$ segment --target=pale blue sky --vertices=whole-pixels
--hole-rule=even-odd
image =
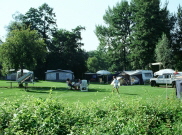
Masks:
[[[95,28],[95,25],[102,24],[104,24],[103,17],[103,16],[108,8],[109,5],[111,7],[116,5],[116,3],[122,1],[120,0],[0,0],[0,19],[1,17],[0,26],[0,37],[2,40],[4,36],[5,38],[6,31],[4,27],[8,25],[13,19],[12,20],[12,15],[17,11],[23,14],[24,14],[31,8],[29,7],[37,8],[43,4],[43,3],[47,3],[49,6],[53,8],[56,15],[57,22],[58,28],[62,28],[65,29],[70,30],[74,28],[79,25],[86,27],[86,31],[82,31],[82,36],[83,40],[82,41],[85,45],[82,47],[87,51],[94,50],[98,47],[99,43],[99,42],[94,32]],[[168,9],[172,12],[176,12],[179,5],[179,3],[182,7],[182,0],[168,0],[169,2]],[[162,4],[167,0],[161,0]]]

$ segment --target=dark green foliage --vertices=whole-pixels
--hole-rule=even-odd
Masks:
[[[172,47],[174,54],[174,61],[175,59],[174,64],[176,69],[181,70],[182,70],[182,60],[181,62],[182,54],[182,48],[181,50],[182,46],[182,8],[180,5],[178,8],[177,17],[176,17],[177,19],[176,26],[173,38],[173,42]]]
[[[85,44],[81,43],[82,38],[81,35],[81,30],[84,30],[85,28],[81,26],[76,27],[76,28],[71,31],[63,30],[58,30],[57,28],[55,16],[56,18],[56,16],[52,9],[48,4],[44,3],[44,4],[37,8],[30,8],[28,12],[24,15],[18,13],[14,15],[15,22],[12,22],[7,28],[10,33],[13,30],[18,30],[23,26],[26,28],[30,28],[30,30],[36,30],[42,37],[46,45],[45,48],[47,50],[46,61],[42,61],[41,58],[37,60],[37,65],[34,71],[36,77],[40,79],[45,79],[45,72],[48,70],[54,70],[58,69],[71,70],[75,73],[75,76],[81,78],[82,74],[87,71],[86,62],[87,56],[86,52],[82,49],[80,48]],[[27,61],[29,60],[25,58],[27,62],[32,63],[32,62]],[[22,51],[26,51],[28,50],[24,50]]]
[[[133,68],[136,69],[143,69],[147,68],[148,64],[154,62],[155,60],[154,53],[155,47],[159,37],[161,36],[163,30],[159,30],[162,24],[163,26],[164,24],[165,23],[161,23],[162,19],[160,16],[160,0],[150,1],[152,0],[133,0],[131,3],[132,10],[133,12],[132,19],[134,23],[132,30],[133,31],[132,36],[133,38],[131,46],[131,63]]]
[[[107,53],[100,49],[99,51],[95,50],[97,51],[92,51],[88,52],[88,56],[89,58],[87,60],[87,67],[89,72],[91,72],[96,73],[97,71],[102,69],[107,70],[109,69],[110,65],[111,64],[110,59],[107,54]]]
[[[155,51],[156,59],[157,62],[162,62],[163,69],[164,68],[175,68],[173,67],[172,66],[172,60],[174,59],[172,54],[172,50],[170,46],[169,41],[166,35],[164,34],[163,33],[162,37],[157,44],[156,47]]]
[[[81,43],[82,38],[81,37],[81,30],[83,30],[86,28],[79,26],[77,27],[71,31],[63,30],[57,30],[53,35],[53,37],[52,42],[50,47],[50,51],[47,58],[47,64],[46,68],[49,69],[60,69],[72,70],[75,74],[75,76],[80,78],[82,74],[82,73],[86,72],[87,68],[86,67],[86,61],[87,57],[86,52],[84,52],[81,48],[83,45],[83,43]]]
[[[179,44],[177,45],[177,37],[174,41],[176,17],[167,10],[167,1],[161,9],[161,5],[160,0],[131,0],[130,4],[126,1],[121,1],[121,3],[117,3],[115,7],[110,8],[110,6],[103,17],[104,22],[107,24],[103,26],[101,25],[96,26],[96,34],[100,42],[99,51],[102,50],[106,51],[108,56],[110,60],[110,65],[111,65],[109,69],[114,70],[148,69],[150,68],[150,63],[156,62],[155,55],[155,49],[159,39],[162,37],[162,32],[166,35],[169,41],[169,46],[174,57],[178,63],[178,68],[180,64],[179,55],[179,50],[176,54],[172,49],[171,46],[179,46]],[[177,65],[173,62],[168,63],[168,68]]]
[[[49,7],[49,5],[45,3],[38,8],[39,9],[31,8],[30,8],[28,12],[24,15],[23,19],[23,23],[24,23],[29,26],[30,26],[32,30],[37,30],[42,36],[44,40],[47,45],[48,48],[51,38],[52,33],[54,33],[56,29],[57,25],[56,26],[56,21],[55,17],[56,17],[55,13],[53,12],[53,8]]]
[[[107,56],[110,61],[111,65],[110,69],[113,71],[118,70],[122,70],[128,68],[128,56],[127,58],[130,40],[128,40],[131,33],[131,14],[130,7],[127,1],[123,1],[119,3],[118,2],[116,6],[111,9],[110,6],[103,17],[104,20],[107,25],[106,26],[102,26],[100,25],[96,26],[96,34],[100,42],[99,49],[104,51],[107,52]],[[113,65],[117,65],[115,67],[111,66]]]
[[[136,100],[127,102],[121,99],[116,96],[111,97],[105,97],[103,100],[95,102],[91,102],[87,104],[83,104],[79,102],[71,104],[69,104],[64,101],[50,98],[45,100],[40,99],[36,99],[29,97],[26,102],[21,103],[17,101],[11,102],[6,101],[0,104],[1,109],[0,112],[0,134],[43,134],[45,135],[56,134],[62,135],[67,134],[85,134],[89,135],[98,134],[107,134],[111,135],[122,134],[149,134],[153,135],[160,134],[166,135],[171,134],[180,134],[182,130],[180,127],[182,120],[182,114],[181,103],[177,100],[170,100],[162,101],[159,99],[152,103],[148,101]]]

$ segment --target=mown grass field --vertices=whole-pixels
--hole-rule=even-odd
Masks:
[[[13,88],[10,88],[10,84],[5,81],[0,81],[0,102],[4,101],[5,99],[10,101],[19,99],[20,100],[24,100],[28,96],[30,96],[38,98],[42,98],[44,99],[49,97],[56,98],[65,100],[68,102],[75,102],[79,101],[85,103],[92,101],[102,100],[104,97],[111,96],[116,96],[119,98],[130,100],[134,99],[141,98],[144,100],[154,100],[158,99],[165,100],[167,96],[167,98],[176,98],[175,95],[175,89],[170,87],[170,85],[167,89],[165,86],[157,87],[152,87],[149,85],[138,85],[126,86],[122,86],[119,88],[120,94],[110,92],[112,91],[112,86],[109,84],[92,84],[92,82],[89,86],[89,91],[87,92],[82,92],[78,90],[71,90],[67,89],[67,87],[66,83],[60,82],[53,82],[43,81],[37,82],[34,84],[29,84],[28,92],[27,90],[26,92],[24,88],[18,88],[18,84],[17,83],[13,83]]]
[[[10,84],[6,83],[6,81],[0,81],[0,134],[27,134],[48,135],[52,134],[63,135],[69,134],[74,135],[98,135],[102,134],[107,135],[139,135],[178,135],[182,133],[182,104],[181,100],[177,99],[175,95],[175,89],[170,87],[160,86],[162,87],[152,87],[149,85],[144,85],[122,86],[119,88],[120,94],[116,93],[117,92],[112,93],[112,86],[108,84],[89,84],[89,92],[82,92],[78,90],[68,90],[66,83],[41,81],[34,84],[29,84],[28,92],[23,89],[25,88],[18,88],[16,83],[13,83],[13,88],[9,88]]]

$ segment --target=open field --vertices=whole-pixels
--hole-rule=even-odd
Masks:
[[[119,89],[120,93],[119,96],[116,92],[112,94],[112,86],[108,84],[92,84],[92,82],[89,86],[89,92],[81,92],[78,90],[68,90],[67,87],[66,83],[60,82],[53,82],[43,81],[37,82],[34,84],[29,84],[28,92],[23,89],[25,88],[19,88],[17,87],[17,83],[13,83],[13,88],[9,88],[10,84],[5,81],[0,81],[0,93],[1,99],[0,97],[0,102],[4,101],[4,99],[9,100],[15,100],[17,99],[22,100],[28,96],[30,96],[38,98],[42,98],[44,99],[50,97],[61,99],[66,100],[69,102],[73,102],[80,101],[86,103],[90,101],[95,101],[103,99],[104,97],[116,95],[120,98],[125,99],[134,99],[141,98],[145,100],[150,98],[150,100],[154,99],[166,99],[166,96],[172,98],[176,97],[175,96],[175,89],[170,87],[166,88],[164,87],[166,86],[158,87],[152,87],[148,85],[141,85],[125,86],[121,86]]]

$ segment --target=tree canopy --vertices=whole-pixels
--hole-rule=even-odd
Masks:
[[[34,69],[37,64],[37,60],[39,59],[43,61],[45,58],[46,53],[45,44],[43,40],[37,32],[38,31],[27,29],[23,29],[23,28],[20,30],[12,30],[9,34],[6,40],[0,47],[0,60],[2,64],[4,73],[8,72],[9,69],[13,68],[16,70],[20,69],[22,70],[25,68],[32,70]]]
[[[168,3],[166,2],[162,8],[160,0],[150,1],[152,0],[133,0],[129,3],[130,2],[124,0],[117,4],[113,7],[108,7],[103,18],[105,25],[96,25],[96,35],[100,42],[99,45],[98,50],[104,50],[110,60],[110,69],[115,70],[128,70],[145,69],[149,69],[150,67],[149,65],[159,59],[160,54],[156,55],[157,49],[155,48],[159,48],[159,42],[157,42],[161,39],[163,32],[166,36],[167,41],[168,39],[167,45],[164,42],[164,47],[165,45],[169,49],[164,51],[170,51],[170,55],[172,55],[172,58],[169,58],[170,62],[165,63],[165,67],[180,67],[180,63],[181,49],[181,21],[181,8],[178,9],[177,18],[176,18],[175,14],[171,14],[167,9]],[[173,61],[178,61],[178,64]]]
[[[87,57],[86,53],[80,48],[84,45],[83,44],[81,41],[82,40],[81,35],[81,31],[84,30],[85,30],[85,28],[81,26],[79,26],[77,27],[71,31],[69,31],[62,29],[58,30],[52,35],[53,37],[51,45],[49,55],[48,53],[47,66],[48,64],[47,68],[52,69],[56,69],[60,68],[67,69],[74,71],[75,75],[78,77],[80,77],[83,73],[87,71],[86,62]]]
[[[31,30],[36,30],[37,32],[41,37],[43,39],[46,46],[44,46],[47,50],[46,57],[44,62],[40,59],[39,58],[36,66],[34,72],[38,78],[43,79],[44,79],[45,74],[46,70],[54,70],[59,69],[72,70],[75,74],[76,78],[78,76],[82,76],[83,73],[87,70],[86,63],[87,55],[85,51],[81,48],[84,44],[80,41],[82,40],[81,33],[82,30],[85,30],[85,28],[81,26],[78,26],[71,31],[66,30],[57,28],[56,19],[55,20],[56,15],[53,10],[48,4],[44,3],[44,4],[37,8],[30,8],[25,14],[25,15],[18,13],[14,14],[14,22],[11,22],[7,29],[9,33],[14,30],[20,30],[22,26],[26,29],[28,28]]]
[[[162,37],[158,42],[155,49],[156,61],[158,62],[162,62],[162,66],[165,68],[172,68],[172,64],[171,64],[173,59],[172,54],[172,49],[170,47],[169,41],[166,35],[163,33]]]
[[[87,52],[81,48],[83,47],[81,32],[86,28],[82,26],[78,26],[70,31],[63,29],[57,29],[56,16],[52,7],[45,3],[37,8],[30,8],[24,15],[17,12],[14,16],[14,22],[11,22],[7,28],[8,32],[8,36],[6,40],[0,48],[1,50],[1,61],[4,71],[10,68],[24,68],[35,69],[34,72],[38,78],[43,79],[45,74],[46,70],[66,69],[72,70],[75,74],[75,76],[81,78],[86,71],[93,72],[103,69],[113,71],[144,69],[150,69],[150,63],[157,62],[163,62],[166,68],[173,67],[179,70],[182,70],[182,22],[182,9],[180,5],[178,8],[177,14],[172,14],[167,10],[168,3],[166,2],[162,8],[160,0],[132,0],[129,3],[127,0],[123,0],[112,7],[108,7],[103,17],[105,24],[103,25],[98,24],[95,29],[95,33],[99,41],[99,45],[96,51]],[[164,53],[167,55],[162,55]]]

